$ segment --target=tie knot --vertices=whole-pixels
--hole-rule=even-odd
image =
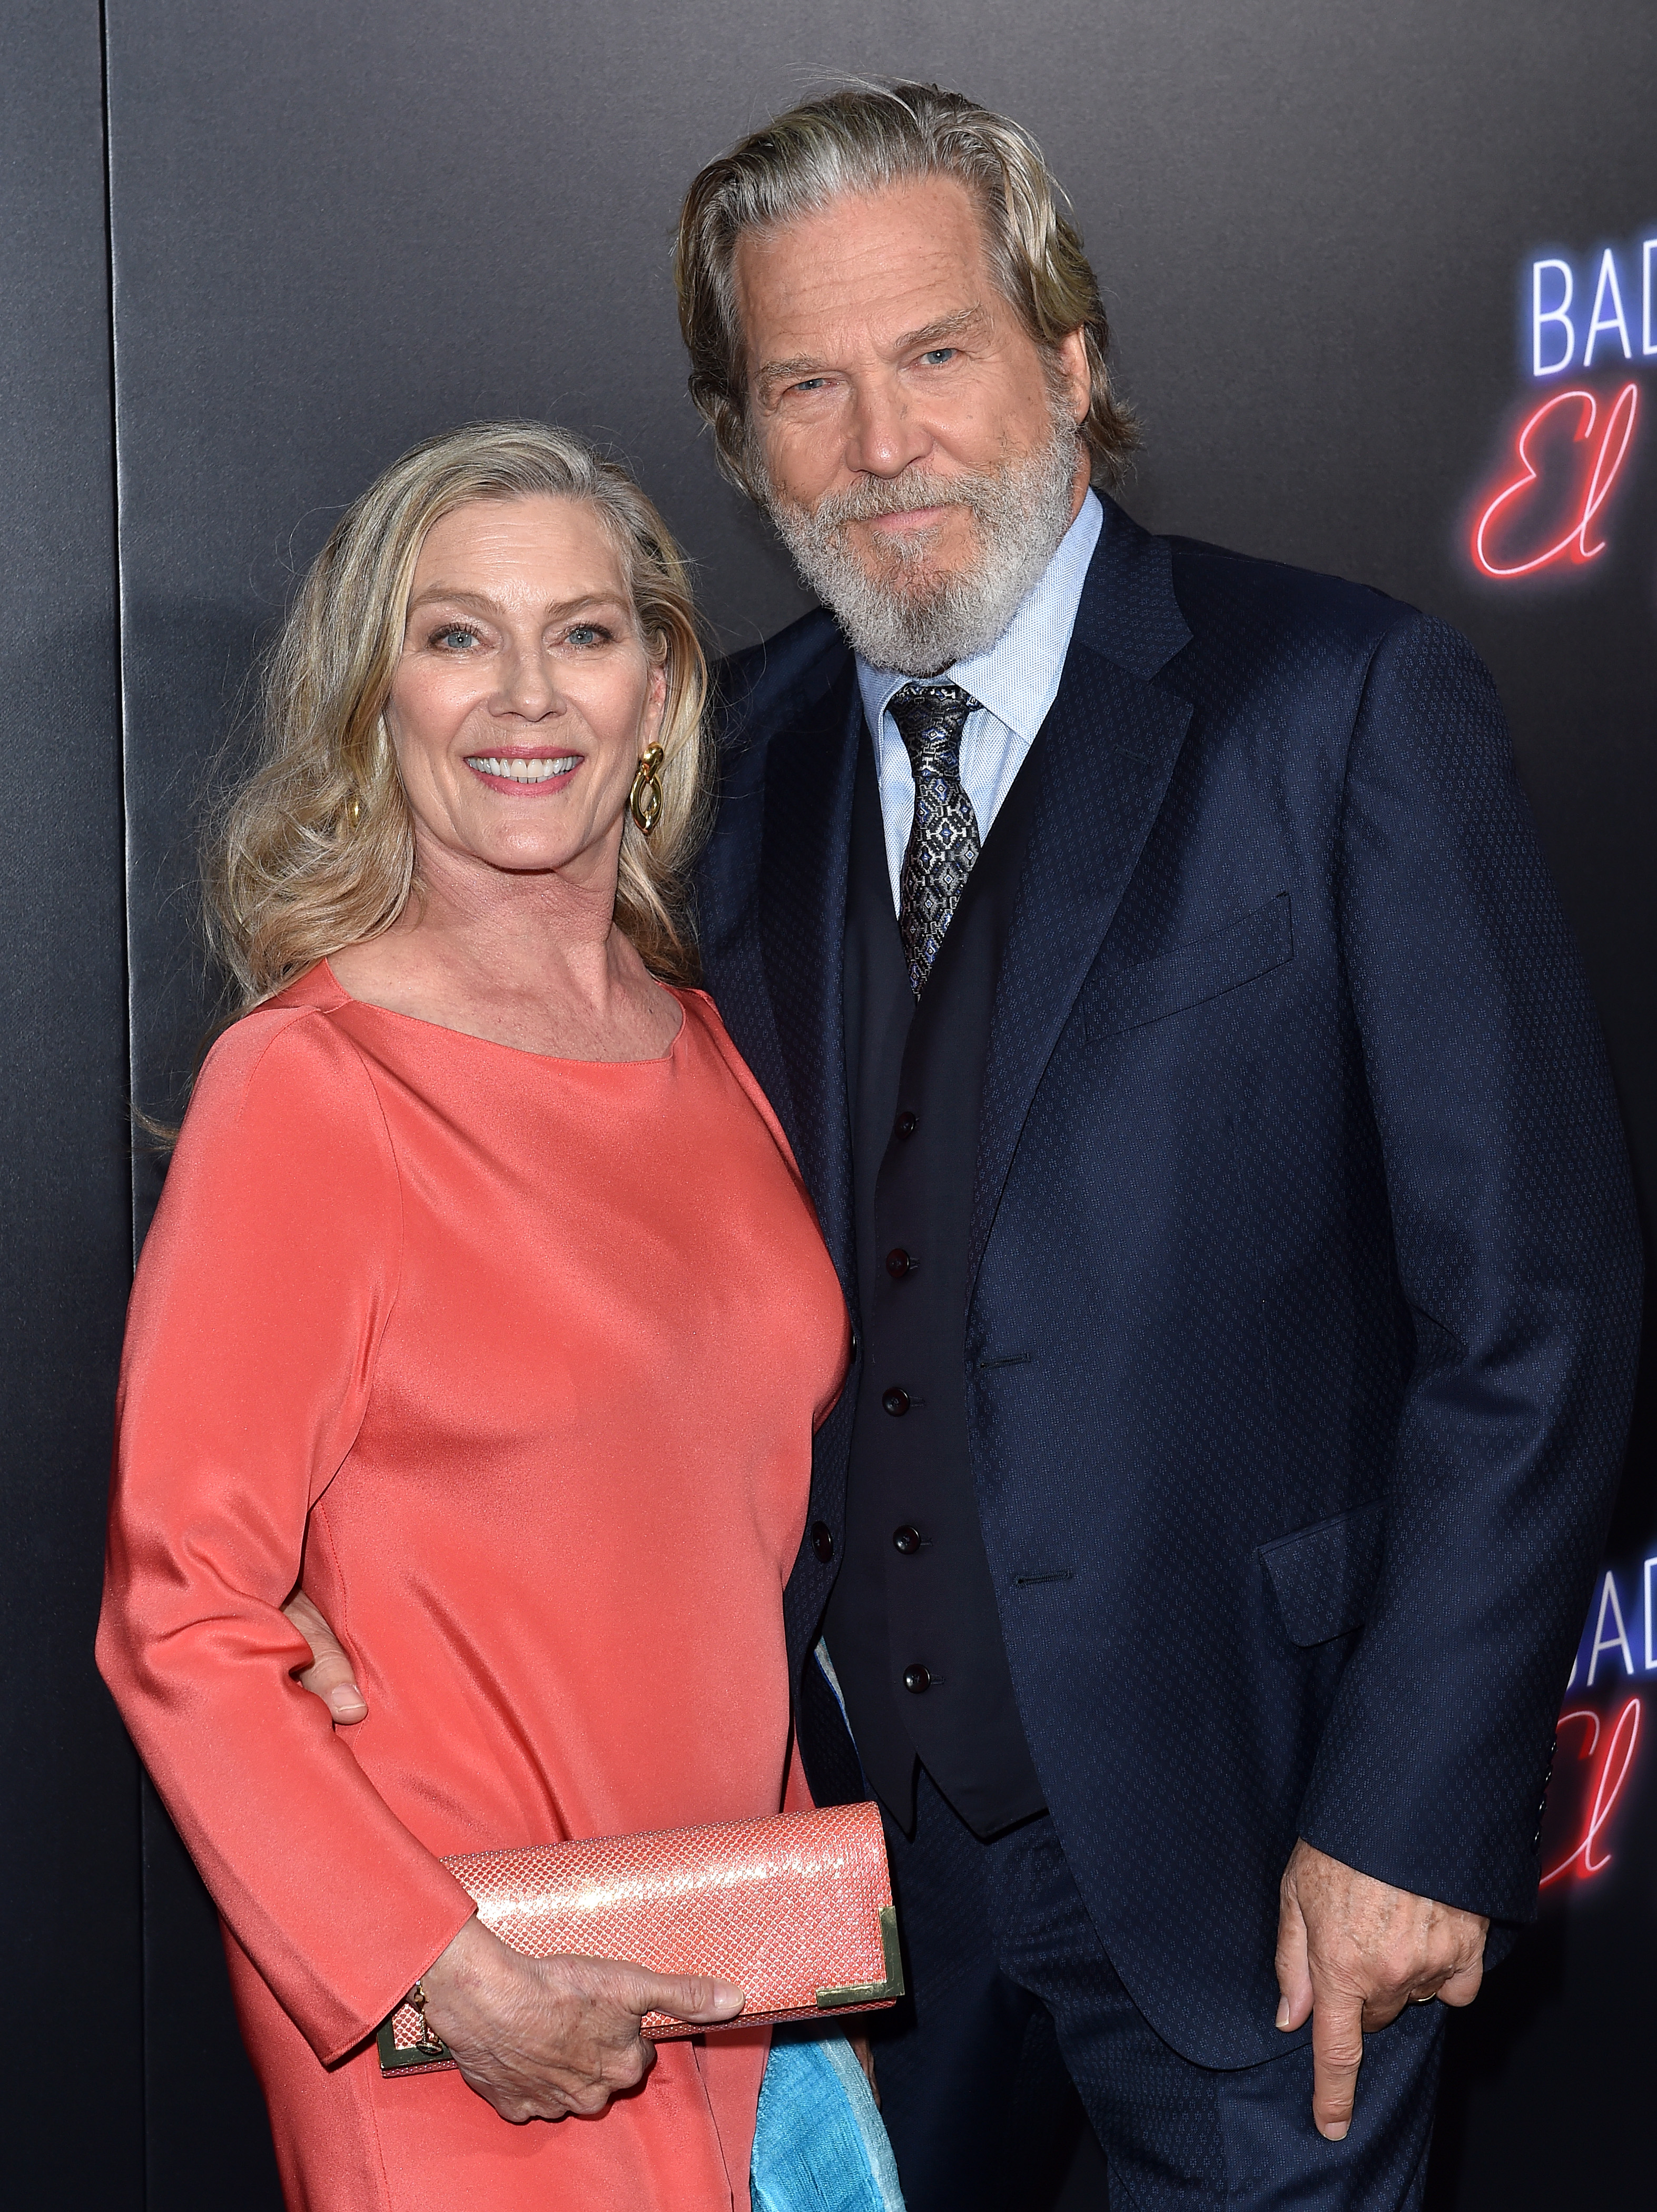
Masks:
[[[980,702],[962,687],[950,684],[907,684],[892,696],[888,707],[913,765],[926,757],[951,756],[957,751],[967,720]]]

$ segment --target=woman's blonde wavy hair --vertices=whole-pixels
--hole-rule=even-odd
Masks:
[[[656,508],[623,468],[568,431],[527,421],[472,423],[422,442],[391,465],[344,514],[313,566],[259,674],[257,768],[218,810],[203,873],[209,943],[231,980],[234,1015],[260,1004],[330,953],[385,931],[416,890],[414,829],[384,719],[416,566],[427,532],[445,515],[467,502],[544,495],[589,502],[617,545],[645,647],[666,673],[660,814],[647,840],[628,814],[622,831],[616,921],[652,971],[669,981],[694,982],[698,967],[687,908],[687,871],[708,818],[710,752],[702,715],[707,678],[686,564]]]

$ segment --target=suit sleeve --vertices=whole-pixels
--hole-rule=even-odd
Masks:
[[[1412,616],[1387,635],[1375,658],[1349,753],[1340,864],[1343,951],[1384,1158],[1399,1277],[1416,1344],[1394,1440],[1380,1583],[1319,1747],[1300,1830],[1312,1844],[1382,1880],[1496,1918],[1526,1918],[1534,1907],[1539,1806],[1555,1722],[1618,1477],[1634,1382],[1642,1263],[1626,1157],[1597,1020],[1513,769],[1502,716],[1488,675],[1466,642],[1440,624]]]
[[[137,1276],[124,1353],[99,1662],[138,1749],[227,1923],[323,2061],[337,2059],[367,2036],[470,1915],[466,1893],[385,1806],[319,1702],[291,1678],[309,1654],[279,1609],[300,1577],[307,1514],[347,1456],[365,1412],[381,1333],[397,1294],[401,1212],[397,1166],[373,1087],[350,1045],[318,1013],[273,1009],[247,1018],[220,1042],[203,1071]]]

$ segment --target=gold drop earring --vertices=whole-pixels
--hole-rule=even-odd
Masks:
[[[646,838],[652,834],[660,814],[663,797],[658,774],[665,756],[662,746],[652,744],[640,757],[628,799],[628,810],[636,826]]]

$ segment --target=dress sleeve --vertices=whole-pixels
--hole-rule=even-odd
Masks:
[[[247,1018],[221,1040],[203,1070],[137,1273],[124,1349],[99,1663],[147,1767],[226,1922],[322,2061],[333,2061],[362,2041],[471,1914],[470,1899],[440,1863],[391,1814],[319,1700],[292,1679],[309,1654],[279,1609],[300,1578],[307,1514],[348,1455],[363,1417],[381,1335],[398,1290],[402,1206],[396,1160],[370,1076],[352,1047],[319,1012],[272,1008]]]

